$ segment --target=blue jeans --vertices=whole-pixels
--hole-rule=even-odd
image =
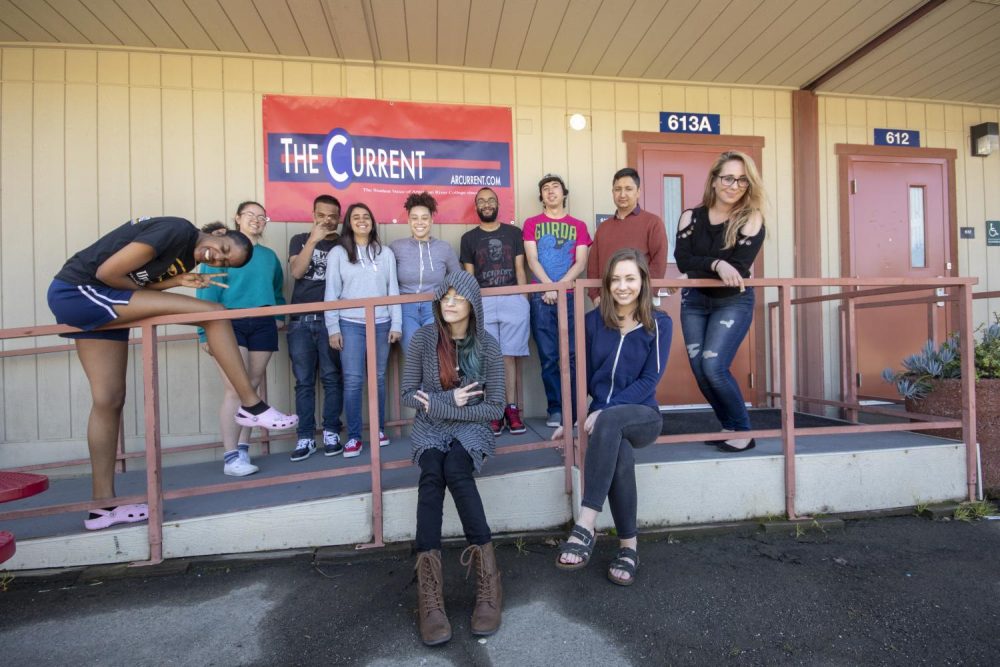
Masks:
[[[287,330],[287,339],[293,374],[295,378],[295,406],[299,421],[297,429],[298,438],[313,438],[315,431],[315,391],[317,366],[324,393],[322,418],[324,430],[339,433],[342,427],[340,416],[343,408],[343,391],[340,353],[330,347],[327,331],[322,315],[317,316],[304,316],[317,318],[306,321],[302,319],[290,321]]]
[[[531,300],[531,329],[538,352],[541,368],[542,380],[547,400],[547,412],[550,416],[556,413],[562,413],[562,402],[559,347],[558,310],[557,304],[548,305],[543,301],[541,293],[533,293]],[[568,300],[569,360],[572,397],[571,410],[575,416],[576,402],[575,371],[575,353],[573,300],[573,294],[569,293]]]
[[[343,341],[341,360],[344,379],[344,402],[347,421],[348,438],[362,439],[362,405],[365,388],[366,352],[366,340],[365,325],[340,319],[340,324]],[[390,321],[376,324],[377,377],[379,428],[384,431],[385,375],[390,348],[388,337],[390,330]]]
[[[432,302],[409,303],[401,304],[402,308],[402,349],[404,353],[408,350],[412,337],[419,328],[434,322]]]
[[[751,429],[749,417],[737,382],[730,372],[732,362],[750,327],[755,300],[753,288],[748,288],[744,293],[722,298],[712,298],[693,288],[686,288],[682,290],[681,324],[690,365],[702,393],[713,409],[723,428],[735,431],[747,431]]]

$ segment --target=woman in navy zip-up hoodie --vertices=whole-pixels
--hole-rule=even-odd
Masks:
[[[648,446],[661,434],[662,424],[655,393],[667,363],[672,333],[671,317],[653,307],[648,265],[643,255],[634,249],[623,249],[612,255],[602,281],[600,306],[585,317],[588,391],[592,398],[584,428],[590,434],[584,469],[584,492],[578,521],[563,544],[555,565],[561,569],[572,570],[584,567],[593,553],[595,521],[607,498],[621,545],[609,567],[608,576],[613,583],[626,586],[634,582],[639,560],[637,554],[637,496],[633,449]],[[563,435],[560,427],[552,438],[557,439]]]

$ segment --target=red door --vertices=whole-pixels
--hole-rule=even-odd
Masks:
[[[713,137],[712,145],[672,144],[639,144],[637,164],[642,181],[640,206],[664,218],[670,250],[666,278],[680,275],[672,254],[678,219],[682,211],[701,205],[707,175],[714,161],[723,150],[741,150],[751,155],[760,167],[759,147],[732,145],[718,146],[719,137]],[[680,293],[661,299],[661,309],[670,315],[674,323],[671,351],[666,371],[657,390],[657,399],[660,405],[702,405],[706,403],[690,370],[680,322]],[[732,371],[746,399],[752,401],[753,374],[755,357],[756,333],[754,326],[734,359]]]
[[[849,207],[849,274],[858,277],[896,277],[929,278],[951,275],[946,161],[858,155],[849,155],[847,168]],[[927,295],[932,291],[911,291],[906,294],[858,299],[856,307],[856,340],[858,359],[858,392],[861,397],[882,398],[899,398],[895,389],[880,378],[884,368],[899,369],[903,358],[918,351],[930,337],[941,341],[947,330],[949,314],[943,302],[929,306],[924,304],[888,305],[895,301]]]

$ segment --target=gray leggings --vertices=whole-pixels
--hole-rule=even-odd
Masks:
[[[615,406],[602,410],[589,437],[585,460],[583,506],[600,512],[607,497],[619,539],[629,539],[637,536],[637,496],[633,448],[642,448],[652,443],[660,435],[662,428],[662,418],[659,412],[648,406],[631,404]]]

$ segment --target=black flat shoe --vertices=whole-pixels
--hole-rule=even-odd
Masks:
[[[717,445],[718,449],[725,452],[736,453],[748,451],[756,447],[755,439],[751,439],[745,447],[741,448],[735,447],[726,443],[725,441],[718,441]]]

